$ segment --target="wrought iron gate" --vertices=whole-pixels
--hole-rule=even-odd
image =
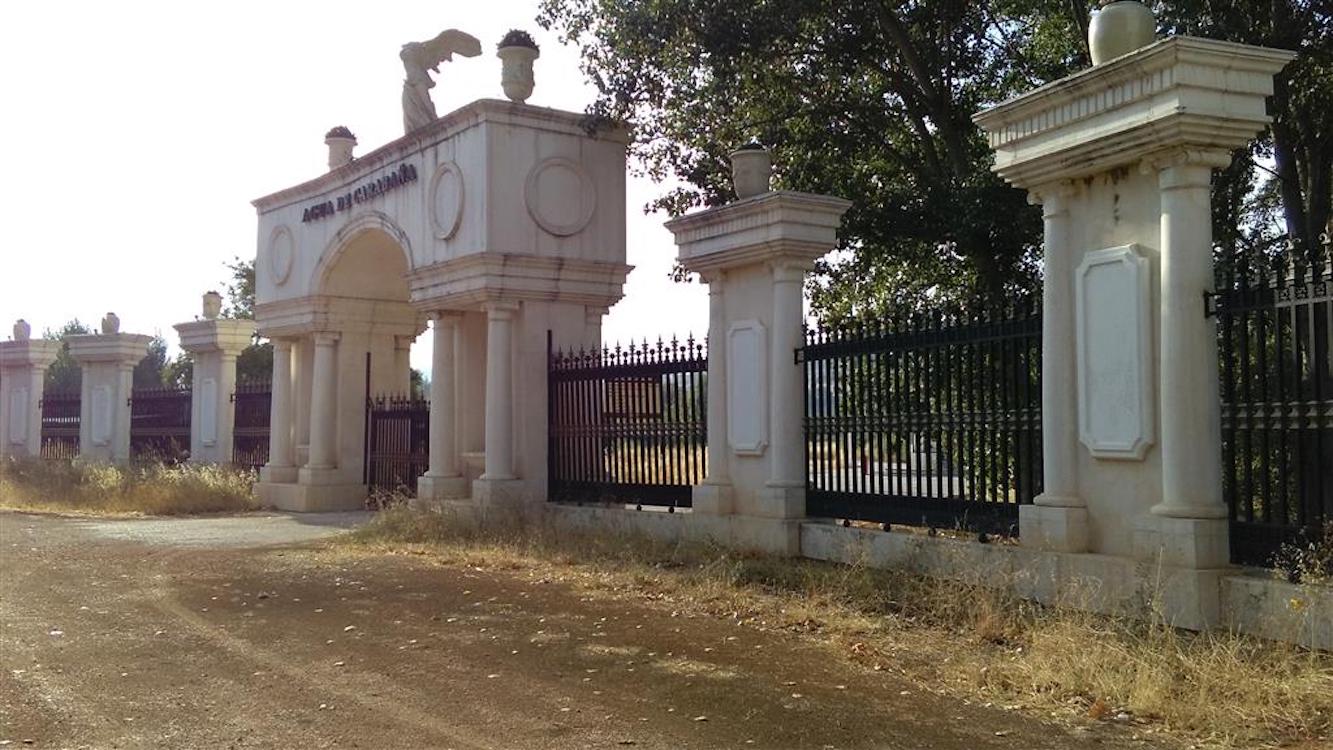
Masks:
[[[187,388],[136,388],[132,393],[130,439],[131,456],[137,460],[158,460],[169,463],[177,463],[188,457],[191,443],[191,390]]]
[[[676,340],[589,352],[551,353],[549,369],[549,496],[552,501],[607,502],[674,507],[690,507],[692,487],[705,476],[706,432],[706,357],[703,346],[691,338],[683,342]]]
[[[266,381],[250,383],[238,383],[231,398],[234,410],[233,455],[232,464],[251,470],[258,470],[268,462],[270,439],[271,397],[271,383]]]
[[[882,324],[809,332],[805,348],[797,352],[806,372],[806,408],[807,510],[813,516],[1017,534],[1017,508],[1040,492],[1042,477],[1040,417],[1041,318],[1034,309],[992,318],[945,318],[939,315],[889,327]]]
[[[41,457],[45,459],[62,460],[74,459],[79,453],[80,437],[81,394],[78,390],[71,391],[48,391],[44,393],[40,403],[41,409]]]
[[[365,483],[373,490],[391,491],[404,490],[415,494],[418,477],[429,469],[429,401],[402,396],[378,396],[367,400],[366,425]]]

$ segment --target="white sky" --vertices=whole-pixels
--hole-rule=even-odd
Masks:
[[[66,1],[7,2],[0,27],[0,145],[5,171],[0,180],[0,214],[9,230],[0,243],[0,329],[6,339],[13,319],[28,319],[36,334],[76,317],[93,326],[108,309],[119,314],[126,332],[161,333],[175,351],[174,324],[195,317],[202,292],[224,285],[226,260],[255,256],[256,214],[248,201],[324,173],[328,154],[322,136],[332,125],[345,124],[357,135],[361,154],[401,135],[401,43],[428,39],[444,28],[457,27],[481,39],[483,54],[443,64],[433,93],[437,111],[446,113],[478,98],[503,98],[495,44],[508,28],[526,28],[542,47],[531,104],[582,112],[595,96],[578,69],[578,53],[535,25],[537,0],[320,2],[234,0],[227,3]],[[631,176],[628,191],[628,262],[637,267],[603,328],[606,341],[707,330],[707,289],[666,279],[676,252],[662,215],[644,216],[642,207],[665,188]],[[428,334],[413,347],[413,365],[427,369],[430,359]]]

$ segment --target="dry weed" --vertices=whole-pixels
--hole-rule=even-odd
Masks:
[[[84,513],[168,515],[249,510],[257,507],[252,493],[253,473],[230,467],[188,464],[169,466],[158,463],[128,466],[74,462],[8,459],[0,462],[0,506],[11,509]]]

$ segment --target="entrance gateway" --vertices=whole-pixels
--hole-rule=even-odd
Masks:
[[[545,499],[548,449],[544,430],[523,427],[547,425],[547,341],[559,349],[599,346],[602,318],[621,297],[625,276],[625,157],[627,133],[617,128],[589,132],[582,114],[495,100],[479,100],[354,160],[350,156],[351,133],[344,127],[329,132],[331,171],[317,178],[256,200],[259,222],[256,286],[257,331],[275,345],[270,454],[257,486],[261,500],[280,509],[309,511],[360,508],[365,498],[366,395],[410,390],[409,346],[432,320],[434,343],[430,421],[430,467],[417,486],[421,498],[471,497],[480,503]]]

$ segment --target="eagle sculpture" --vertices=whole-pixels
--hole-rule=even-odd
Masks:
[[[475,37],[456,29],[447,29],[429,41],[406,43],[399,52],[406,72],[402,97],[405,134],[436,121],[437,115],[429,92],[436,84],[430,75],[430,71],[438,72],[439,63],[452,60],[454,54],[470,57],[478,56],[481,50],[480,43]]]

